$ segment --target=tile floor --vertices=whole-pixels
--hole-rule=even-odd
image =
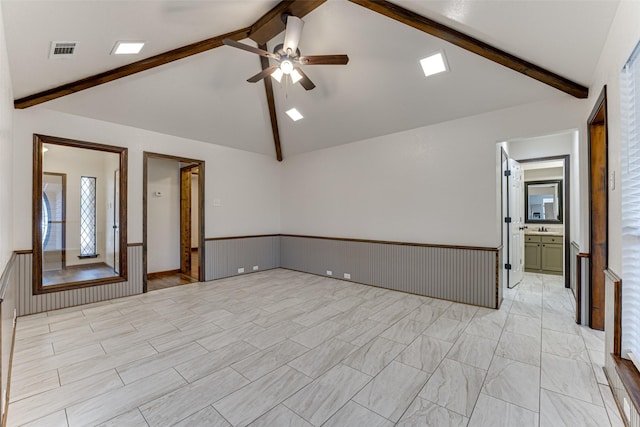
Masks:
[[[560,277],[528,274],[518,287],[507,291],[501,310],[492,310],[407,294],[279,269],[205,283],[197,283],[110,301],[22,317],[18,321],[8,425],[55,426],[358,426],[610,426],[623,426],[601,369],[604,349],[603,333],[574,325],[573,302]]]

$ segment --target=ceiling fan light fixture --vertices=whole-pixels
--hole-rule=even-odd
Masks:
[[[284,74],[282,70],[280,68],[276,68],[271,74],[271,77],[275,79],[277,82],[281,82],[282,78]]]
[[[421,65],[424,73],[426,77],[436,74],[447,71],[449,70],[443,50],[436,53],[424,58],[419,61]]]
[[[291,110],[286,111],[286,113],[293,121],[297,121],[303,118],[302,114],[295,108],[289,109]]]
[[[294,84],[301,80],[303,76],[302,75],[299,71],[294,68],[290,73],[290,76],[292,80],[293,85]]]
[[[280,69],[284,74],[290,74],[294,67],[292,62],[290,60],[286,59],[281,62]]]
[[[302,30],[304,25],[304,21],[297,17],[292,15],[288,15],[286,22],[285,38],[283,44],[283,49],[287,54],[291,54],[296,52],[301,36]]]

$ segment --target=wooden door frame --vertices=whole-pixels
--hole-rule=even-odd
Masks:
[[[608,220],[607,218],[604,222],[605,245],[602,276],[602,281],[601,288],[602,301],[598,301],[601,307],[602,315],[594,320],[594,289],[593,272],[594,258],[593,229],[594,225],[593,220],[593,202],[592,193],[593,185],[591,177],[592,173],[592,130],[597,126],[604,126],[603,132],[604,136],[602,142],[603,146],[599,147],[604,153],[605,173],[604,209],[608,219],[608,176],[609,171],[608,164],[608,133],[607,110],[607,88],[605,84],[589,116],[587,123],[588,127],[587,130],[588,142],[587,146],[588,154],[588,167],[589,219],[589,289],[587,307],[587,324],[594,329],[604,329],[604,270],[606,270],[608,265],[608,243],[609,239]]]
[[[144,151],[143,154],[143,191],[142,195],[143,209],[143,293],[147,293],[147,268],[148,230],[147,217],[148,213],[147,204],[148,180],[148,162],[149,158],[156,158],[176,161],[182,163],[190,163],[199,168],[198,193],[198,211],[199,224],[198,237],[199,245],[198,258],[199,262],[198,269],[198,280],[203,282],[204,278],[205,242],[205,229],[204,225],[205,211],[205,161],[177,156]]]
[[[571,228],[571,172],[570,165],[571,155],[563,155],[526,159],[517,161],[521,163],[527,163],[548,161],[559,160],[563,160],[563,192],[564,210],[563,226],[564,230],[563,235],[563,249],[564,267],[563,271],[565,288],[570,288],[571,284],[571,253],[570,249],[571,245],[571,238],[570,234]],[[523,177],[523,184],[525,183]]]
[[[191,164],[180,168],[180,270],[182,274],[191,275],[192,227],[192,218],[191,214],[192,198],[192,178],[194,174],[193,170],[198,168],[198,164]]]
[[[62,181],[62,215],[63,219],[61,222],[61,238],[62,242],[61,259],[62,269],[66,269],[66,229],[67,191],[67,173],[59,173],[42,171],[43,178],[46,175],[56,176],[60,176]]]

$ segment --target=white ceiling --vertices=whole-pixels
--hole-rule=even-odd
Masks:
[[[310,92],[298,86],[273,85],[284,157],[291,155],[540,100],[570,96],[433,37],[344,0],[330,0],[307,16],[300,47],[303,54],[348,53],[351,62],[345,66],[306,66],[305,71],[318,87]],[[14,93],[16,99],[193,42],[249,26],[278,1],[112,1],[2,0]],[[225,46],[31,108],[46,108],[274,156],[274,147],[263,83],[251,84],[244,81],[261,69],[257,56]],[[432,1],[395,0],[395,3],[450,26],[571,79],[588,87],[617,6],[617,1],[532,1],[528,0],[496,1],[466,0]],[[427,78],[422,74],[418,60],[437,50],[445,50],[451,72]],[[50,41],[79,41],[77,57],[67,60],[48,60]],[[147,44],[140,56],[114,56],[109,54],[116,40],[147,40]],[[294,106],[306,117],[294,124],[283,111]],[[282,39],[282,34],[269,44],[270,48]]]

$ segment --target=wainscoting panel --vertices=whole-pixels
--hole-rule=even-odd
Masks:
[[[322,238],[303,236],[282,235],[280,243],[280,265],[284,268],[326,276],[328,269],[334,278],[343,279],[347,273],[351,281],[422,295],[488,307],[495,308],[500,298],[498,266],[500,259],[500,251],[495,248],[462,248],[443,246],[434,246]]]
[[[142,245],[137,244],[128,246],[128,281],[98,286],[88,287],[65,291],[34,295],[32,291],[32,267],[33,253],[17,253],[18,285],[17,306],[18,316],[25,315],[111,299],[142,293],[142,280],[143,276],[142,259]]]
[[[18,280],[16,256],[14,252],[2,271],[0,278],[0,325],[1,329],[0,338],[0,358],[1,364],[0,379],[1,389],[3,394],[2,402],[8,402],[8,385],[10,374],[10,362],[12,359],[12,346],[14,331],[14,313],[16,301],[16,292]],[[0,405],[0,412],[2,415],[2,422],[5,422],[6,409],[6,405]]]
[[[245,273],[253,273],[253,266],[258,266],[259,271],[280,267],[280,239],[278,235],[265,235],[261,236],[253,236],[226,238],[205,239],[205,280],[208,281],[241,274],[237,270],[243,267]]]
[[[626,418],[627,427],[640,427],[640,412],[635,405],[616,368],[620,363],[615,360],[620,351],[620,308],[617,304],[621,302],[618,296],[621,292],[621,279],[614,273],[607,270],[605,273],[605,371],[613,394],[620,408],[624,408],[625,399],[630,408],[629,419],[623,412],[622,416]]]

